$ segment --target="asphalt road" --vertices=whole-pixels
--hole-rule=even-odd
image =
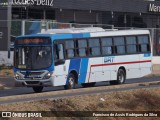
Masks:
[[[18,88],[14,88],[2,90],[0,90],[0,97],[11,96],[17,95],[30,94],[34,93],[35,92],[31,89],[33,88],[20,87]],[[155,76],[153,77],[147,77],[135,79],[132,79],[126,80],[125,84],[132,84],[136,83],[151,82],[160,81],[160,76]],[[9,86],[9,85],[12,86],[13,84],[13,78],[0,78],[0,83],[2,83]],[[59,87],[48,87],[44,88],[43,92],[55,91],[64,90],[63,86]],[[109,86],[109,82],[99,82],[101,83],[96,83],[96,86],[95,87],[105,86]],[[82,89],[82,88],[80,85],[75,88],[77,89]]]

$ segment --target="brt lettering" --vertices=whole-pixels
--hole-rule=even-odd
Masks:
[[[104,59],[104,63],[113,63],[114,59],[114,57],[105,57]]]

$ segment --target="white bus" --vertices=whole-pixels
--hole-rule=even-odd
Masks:
[[[14,48],[14,64],[15,80],[17,85],[22,85],[32,87],[35,92],[41,92],[43,89],[43,87],[52,86],[63,86],[67,89],[75,88],[75,84],[80,84],[84,87],[90,86],[94,86],[96,82],[108,81],[112,84],[120,84],[124,83],[126,79],[142,77],[151,73],[152,71],[152,47],[151,43],[150,34],[148,30],[120,30],[106,31],[101,28],[73,28],[69,29],[56,29],[48,30],[47,32],[39,34],[29,35],[17,37]]]

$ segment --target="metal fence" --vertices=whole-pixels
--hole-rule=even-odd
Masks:
[[[8,21],[11,23],[10,34],[10,41],[14,42],[16,36],[31,34],[39,33],[40,32],[44,31],[48,29],[53,29],[70,28],[75,28],[92,27],[102,27],[102,28],[110,30],[111,29],[116,29],[120,30],[129,29],[145,29],[150,31],[152,40],[153,48],[153,55],[156,56],[160,56],[160,28],[143,28],[125,27],[114,27],[113,25],[99,24],[86,24],[68,23],[61,23],[54,21],[49,20],[51,21],[35,20],[14,20],[12,21]],[[1,20],[0,22],[2,22]]]
[[[11,36],[16,36],[30,34],[38,33],[44,30],[51,29],[55,29],[70,28],[74,28],[72,27],[76,28],[91,27],[101,27],[105,29],[113,29],[114,26],[113,25],[99,24],[85,24],[69,23],[60,23],[55,21],[51,21],[50,19],[50,21],[36,20],[37,21],[31,20],[15,20],[11,21]]]

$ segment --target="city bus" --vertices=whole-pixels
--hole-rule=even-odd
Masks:
[[[74,89],[77,85],[81,85],[84,87],[89,87],[94,86],[97,82],[108,81],[112,85],[121,84],[125,83],[125,79],[138,78],[148,75],[152,72],[152,49],[150,33],[148,30],[105,30],[101,28],[95,27],[89,28],[79,28],[57,29],[51,29],[44,32],[30,35],[18,36],[14,44],[14,75],[16,86],[23,86],[32,87],[35,92],[42,92],[44,87],[55,86],[64,86],[65,89]]]

